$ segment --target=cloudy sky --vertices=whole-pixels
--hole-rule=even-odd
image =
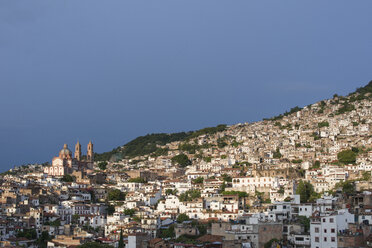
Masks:
[[[97,152],[107,151],[125,143],[138,136],[156,132],[172,132],[193,130],[222,123],[229,124],[255,121],[281,113],[296,105],[303,106],[331,96],[335,93],[346,94],[372,81],[372,14],[372,0],[348,1],[335,0],[323,1],[268,0],[260,1],[234,0],[161,0],[153,1],[131,0],[82,0],[76,1],[0,0],[0,172],[19,164],[50,161],[58,153],[64,142],[71,146],[79,139],[84,148],[91,138]]]

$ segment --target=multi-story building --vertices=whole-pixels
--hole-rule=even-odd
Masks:
[[[320,214],[312,218],[311,219],[310,229],[311,241],[311,248],[321,248],[325,247],[330,248],[337,248],[337,236],[339,232],[341,233],[347,229],[349,223],[354,223],[354,214],[349,213],[348,209],[342,209],[330,214]]]

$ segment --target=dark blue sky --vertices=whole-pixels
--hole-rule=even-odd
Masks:
[[[331,96],[335,93],[346,94],[365,84],[372,79],[372,0],[346,1],[306,1],[188,0],[146,1],[100,0],[58,1],[0,0],[0,171],[6,170],[16,164],[50,161],[58,152],[64,143],[68,143],[71,148],[78,138],[85,148],[90,138],[94,141],[96,151],[103,152],[123,144],[140,135],[155,132],[172,132],[192,130],[223,123],[230,124],[255,121],[281,113],[296,105],[303,106]]]

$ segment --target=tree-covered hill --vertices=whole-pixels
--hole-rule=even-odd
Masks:
[[[372,79],[366,86],[362,87],[356,89],[356,91],[350,94],[349,93],[350,100],[354,100],[352,99],[359,100],[368,99],[372,99]]]
[[[157,153],[160,155],[166,152],[166,150],[158,147],[173,142],[178,141],[182,141],[190,139],[206,134],[214,134],[225,130],[227,126],[223,124],[213,127],[209,127],[195,131],[184,132],[174,133],[169,134],[165,133],[148,134],[144,136],[137,137],[137,138],[129,142],[122,147],[118,147],[109,152],[101,153],[102,154],[95,153],[95,161],[106,161],[111,159],[132,158],[137,156],[141,156],[153,153]]]

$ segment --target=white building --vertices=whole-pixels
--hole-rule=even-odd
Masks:
[[[236,177],[232,179],[232,187],[234,190],[238,190],[243,191],[254,193],[258,188],[268,188],[266,189],[275,188],[279,188],[279,179],[275,177]]]
[[[328,214],[322,215],[312,218],[310,227],[311,245],[312,248],[321,248],[325,247],[330,248],[337,248],[337,236],[338,232],[342,231],[348,228],[348,224],[354,222],[354,215],[349,213],[347,209],[342,209],[332,214]]]

